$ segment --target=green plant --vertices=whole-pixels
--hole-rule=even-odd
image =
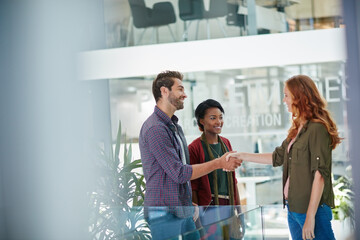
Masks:
[[[96,164],[96,171],[99,175],[96,178],[96,182],[94,186],[94,190],[90,193],[90,204],[91,212],[89,229],[93,239],[150,239],[150,233],[146,221],[144,221],[142,204],[143,206],[145,188],[144,177],[141,173],[135,171],[142,168],[140,159],[132,161],[132,145],[126,143],[126,135],[124,138],[124,161],[121,163],[119,158],[121,142],[121,124],[119,121],[119,125],[115,147],[110,153],[106,153],[103,148],[99,148]]]
[[[354,210],[354,203],[353,205],[354,198],[354,193],[352,190],[352,179],[348,178],[345,176],[341,176],[341,177],[334,181],[333,186],[335,198],[335,208],[331,211],[333,211],[334,219],[338,220],[342,220],[342,221],[349,217],[351,225],[351,226],[354,230],[355,225]]]

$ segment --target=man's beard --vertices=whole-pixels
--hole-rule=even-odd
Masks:
[[[183,109],[184,107],[184,103],[179,99],[181,98],[178,98],[174,97],[172,93],[170,93],[169,98],[168,97],[170,103],[174,106],[175,106],[177,110]]]

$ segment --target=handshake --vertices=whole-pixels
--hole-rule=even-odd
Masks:
[[[233,171],[242,164],[243,160],[240,159],[235,151],[231,151],[226,153],[219,158],[218,157],[220,164],[220,170],[221,168],[225,171]]]

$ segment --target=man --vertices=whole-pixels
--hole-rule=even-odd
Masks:
[[[156,104],[154,112],[144,123],[141,129],[139,139],[139,143],[144,174],[146,182],[145,206],[167,206],[167,212],[163,217],[164,222],[168,223],[177,218],[184,219],[189,217],[188,209],[192,206],[192,201],[190,180],[196,179],[217,169],[224,169],[232,171],[241,165],[241,161],[233,159],[226,161],[226,153],[221,157],[205,163],[193,165],[189,165],[189,155],[186,141],[182,130],[178,123],[178,118],[173,114],[178,110],[183,109],[186,96],[182,82],[183,76],[180,72],[173,71],[159,73],[153,83],[152,89]],[[172,229],[164,229],[168,232]],[[162,224],[163,229],[167,227]]]

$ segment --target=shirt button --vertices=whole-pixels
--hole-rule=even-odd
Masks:
[[[291,157],[288,158],[291,160]]]
[[[317,159],[319,162],[320,157],[316,157],[316,161]]]

